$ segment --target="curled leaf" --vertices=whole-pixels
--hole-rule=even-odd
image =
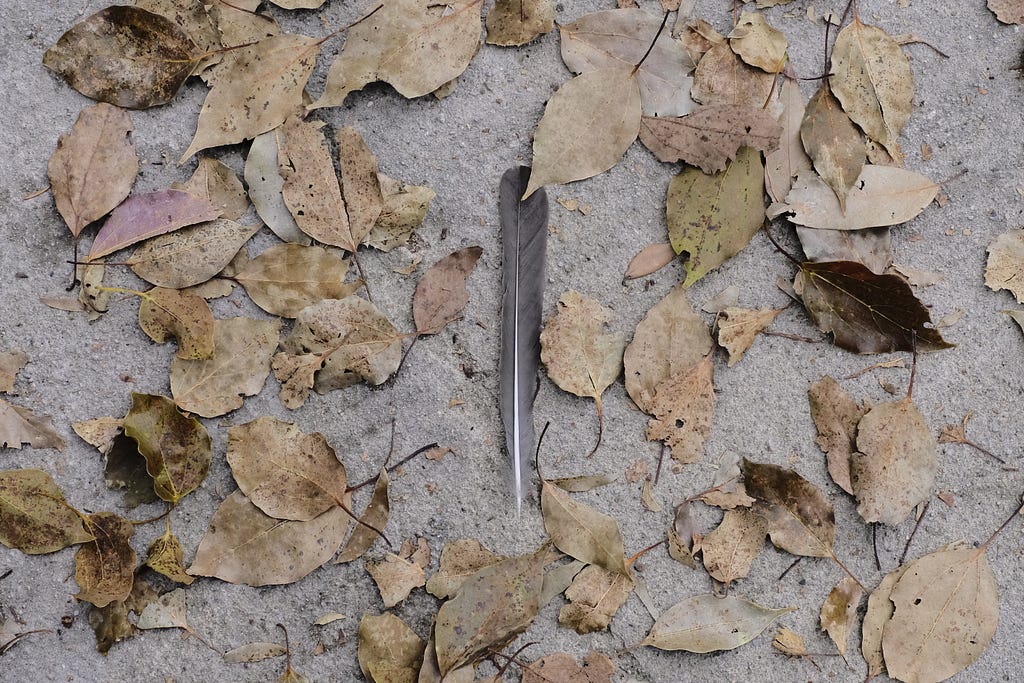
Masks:
[[[280,127],[254,137],[245,162],[244,175],[248,190],[248,195],[259,216],[278,237],[286,242],[307,245],[311,242],[311,238],[300,230],[289,210],[282,194],[284,182],[279,166],[279,150],[283,142],[283,134]]]

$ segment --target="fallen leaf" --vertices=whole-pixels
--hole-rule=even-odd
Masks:
[[[43,56],[43,64],[64,78],[71,87],[88,97],[122,107],[140,109],[167,103],[173,98],[198,62],[197,48],[175,23],[164,17],[136,7],[126,6],[110,6],[90,16],[67,31]]]
[[[100,512],[85,517],[85,526],[94,539],[80,546],[75,556],[75,579],[80,591],[74,596],[79,600],[86,601],[101,609],[114,601],[125,601],[131,593],[136,565],[136,555],[129,542],[134,532],[134,526],[127,520],[113,513]]]
[[[243,494],[265,514],[278,519],[309,521],[342,502],[345,498],[347,482],[345,468],[321,432],[304,433],[294,424],[269,416],[229,428],[226,458],[235,480]]]
[[[586,298],[572,289],[560,296],[555,314],[548,318],[540,335],[540,356],[549,377],[560,389],[581,397],[592,397],[596,402],[599,429],[597,443],[590,455],[600,446],[603,429],[603,411],[600,396],[622,373],[622,358],[626,343],[625,336],[607,331],[613,314],[594,300]]]
[[[640,501],[643,507],[649,511],[656,512],[661,512],[663,507],[654,496],[653,485],[649,479],[645,479],[642,484]]]
[[[744,484],[747,493],[755,499],[753,510],[768,521],[768,531],[773,544],[780,549],[798,556],[821,557],[834,557],[833,548],[835,537],[835,515],[831,504],[819,489],[795,472],[776,465],[756,463],[744,458],[743,465]]]
[[[676,25],[672,32],[682,44],[693,63],[698,64],[706,53],[715,45],[727,44],[727,39],[704,20],[687,16],[687,12],[679,12]],[[685,20],[685,25],[681,29],[679,24]]]
[[[672,449],[672,458],[684,464],[697,462],[703,454],[704,446],[710,435],[715,398],[713,382],[713,366],[710,354],[686,371],[676,373],[656,386],[654,397],[646,411],[652,416],[648,423],[646,437],[649,441],[661,440]]]
[[[705,503],[723,509],[733,509],[737,507],[749,507],[754,504],[755,499],[747,495],[740,466],[742,457],[735,453],[728,453],[721,458],[712,488],[700,496],[700,500]]]
[[[264,514],[240,492],[236,491],[223,501],[210,520],[210,527],[200,544],[188,573],[194,576],[211,576],[232,583],[256,586],[288,584],[300,579],[328,561],[339,547],[349,524],[349,516],[339,507],[334,507],[312,520],[304,522],[275,519]]]
[[[63,451],[67,443],[56,430],[51,417],[37,415],[29,409],[14,405],[0,398],[0,447],[4,448],[19,449],[26,443],[35,448],[52,448]]]
[[[575,657],[567,653],[560,652],[547,655],[523,670],[522,683],[548,683],[553,680],[562,683],[611,683],[611,677],[615,671],[615,664],[605,655],[593,650],[584,657],[582,665],[577,664]]]
[[[863,588],[851,577],[844,577],[831,591],[824,602],[820,611],[820,621],[821,627],[835,644],[841,656],[845,657],[849,635],[854,629],[858,608],[864,594]]]
[[[681,44],[670,37],[668,30],[659,35],[662,16],[638,9],[610,9],[585,14],[573,22],[559,26],[562,58],[568,68],[578,75],[605,69],[633,69],[649,51],[636,73],[635,80],[638,84],[643,113],[649,116],[682,116],[690,112],[694,105],[689,95],[694,65]]]
[[[861,263],[875,274],[884,274],[892,264],[891,228],[886,227],[849,230],[818,229],[795,225],[797,235],[807,260],[812,262],[851,261]],[[830,201],[835,201],[833,192],[825,187],[831,197]]]
[[[141,630],[145,630],[169,628],[180,628],[191,633],[192,629],[187,622],[186,611],[186,589],[178,588],[162,595],[156,600],[146,605],[139,617],[137,627]]]
[[[315,620],[313,624],[317,626],[324,626],[346,618],[346,615],[336,612],[327,612]]]
[[[764,171],[759,153],[749,147],[742,147],[723,172],[710,176],[693,167],[685,169],[670,180],[666,201],[667,222],[670,241],[677,254],[687,253],[687,275],[683,285],[688,287],[733,256],[745,247],[764,222],[763,175]]]
[[[466,664],[471,664],[498,645],[503,644],[529,627],[539,610],[539,597],[542,589],[547,546],[532,554],[506,559],[482,569],[465,580],[454,597],[443,604],[438,611],[434,629],[436,655],[442,676]]]
[[[742,597],[732,595],[722,598],[709,594],[690,597],[675,604],[658,618],[648,636],[639,644],[652,646],[662,650],[683,650],[696,653],[703,653],[734,649],[754,639],[776,619],[795,608],[772,609],[763,607]]]
[[[207,281],[222,271],[231,261],[243,246],[258,230],[259,226],[247,226],[225,219],[216,219],[188,227],[148,240],[136,248],[127,261],[135,274],[154,285],[171,289],[184,289]]]
[[[380,536],[387,524],[390,516],[389,479],[386,469],[382,469],[375,484],[371,498],[348,540],[334,563],[337,564],[350,562],[362,556],[374,543]]]
[[[784,654],[791,657],[802,657],[808,655],[807,649],[803,639],[800,635],[785,627],[780,626],[771,645]]]
[[[244,176],[248,189],[248,195],[259,216],[276,235],[285,242],[307,245],[311,243],[311,238],[300,230],[287,206],[282,194],[284,182],[279,166],[279,150],[283,142],[283,134],[279,127],[255,137],[251,143],[244,167]]]
[[[345,284],[344,280],[349,270],[349,262],[335,253],[321,247],[292,244],[275,244],[247,263],[233,278],[243,286],[250,298],[267,313],[293,319],[306,307],[326,299],[342,299],[354,293],[361,285],[357,283]]]
[[[1024,311],[1014,310],[1004,310],[1003,312],[1012,318],[1018,325],[1024,332]]]
[[[170,368],[170,386],[175,403],[184,410],[206,417],[213,417],[225,414],[242,406],[244,396],[256,395],[261,390],[270,371],[271,357],[277,347],[280,321],[257,320],[241,317],[216,320],[214,328],[215,356],[209,360],[191,360],[173,359]]]
[[[364,241],[365,244],[385,252],[406,244],[414,231],[424,220],[430,204],[437,194],[428,187],[409,185],[378,173],[384,204],[376,223]]]
[[[945,276],[941,273],[933,271],[921,270],[904,265],[894,263],[891,267],[893,271],[899,274],[911,285],[917,287],[928,287],[933,286],[943,281]]]
[[[138,317],[140,329],[151,339],[158,344],[164,343],[172,336],[178,341],[177,359],[211,359],[214,355],[214,319],[212,311],[204,299],[194,294],[171,289],[156,287],[142,293]]]
[[[611,572],[626,575],[623,543],[618,523],[615,519],[571,498],[568,493],[546,481],[542,481],[541,505],[545,528],[555,547],[570,556],[586,563],[597,565]]]
[[[124,601],[113,601],[103,608],[91,607],[88,614],[88,621],[95,634],[98,651],[105,655],[115,643],[136,634],[136,628],[128,619],[128,612],[142,613],[147,605],[158,597],[155,589],[149,582],[136,576],[128,599]]]
[[[562,85],[548,101],[543,115],[534,134],[533,151],[533,167],[524,199],[547,184],[561,184],[592,177],[612,168],[636,139],[640,129],[641,103],[639,83],[630,67],[613,67],[584,72]]]
[[[727,366],[731,367],[740,360],[753,343],[756,336],[760,332],[770,326],[776,316],[782,309],[766,309],[752,310],[730,307],[721,312],[722,316],[718,323],[718,343],[727,350],[729,356]]]
[[[986,554],[986,544],[978,548],[946,549],[926,555],[910,563],[895,585],[889,598],[896,610],[884,627],[882,641],[885,665],[890,676],[900,680],[933,683],[947,679],[976,661],[988,647],[997,629],[999,614],[998,587]]]
[[[167,577],[176,582],[189,585],[194,581],[194,577],[187,574],[183,563],[183,549],[179,539],[171,532],[169,522],[167,528],[163,535],[157,538],[149,545],[145,564],[155,571]]]
[[[523,45],[541,35],[548,33],[554,28],[555,4],[552,0],[498,0],[488,12],[486,18],[486,42],[493,45],[508,46],[516,46]]]
[[[833,334],[836,346],[859,353],[883,353],[899,351],[933,351],[952,347],[934,327],[926,327],[931,321],[929,311],[914,295],[909,285],[899,276],[888,274],[877,275],[861,264],[846,261],[803,263],[799,267],[803,278],[802,289],[799,293],[811,318],[819,329]]]
[[[559,614],[559,625],[575,629],[578,634],[586,634],[607,629],[613,617],[628,598],[633,589],[633,582],[629,575],[610,571],[591,563],[578,573],[565,593],[569,603],[562,608]]]
[[[15,381],[17,374],[28,364],[29,360],[28,355],[21,351],[16,350],[12,351],[0,352],[0,393],[9,393],[13,391]]]
[[[808,170],[800,172],[784,202],[770,206],[768,213],[770,218],[785,214],[790,221],[798,225],[829,230],[860,230],[866,228],[890,226],[909,221],[921,213],[935,197],[939,187],[925,176],[904,169],[888,166],[865,165],[848,191],[844,210],[835,193],[814,173]]]
[[[341,105],[349,93],[358,90],[375,81],[385,81],[407,99],[429,94],[460,75],[467,67],[479,48],[481,25],[480,16],[481,0],[458,0],[451,5],[439,6],[428,0],[392,0],[347,31],[344,48],[330,67],[323,94],[310,108],[331,107]]]
[[[754,560],[760,555],[768,530],[768,522],[766,518],[747,508],[739,508],[732,510],[726,510],[721,523],[716,528],[701,539],[701,550],[704,566],[710,576],[717,581],[728,584],[737,579],[746,577]]]
[[[28,554],[42,554],[54,552],[70,545],[89,542],[95,539],[83,526],[84,517],[68,504],[61,490],[47,472],[36,469],[0,470],[0,543]]]
[[[378,587],[385,608],[389,609],[397,605],[406,599],[412,590],[425,584],[425,575],[422,567],[408,560],[402,558],[389,552],[381,562],[366,562],[366,569]]]
[[[995,292],[1004,289],[1011,292],[1019,303],[1024,303],[1024,230],[1012,230],[998,236],[987,247],[988,257],[985,273],[985,284]]]
[[[847,196],[851,189],[855,186],[865,164],[866,154],[861,134],[856,130],[849,116],[843,111],[839,102],[831,93],[826,81],[811,98],[806,107],[800,130],[801,139],[805,150],[812,161],[814,169],[828,187],[832,189],[838,201],[841,213],[845,213]]]
[[[827,80],[831,90],[849,116],[865,133],[867,137],[882,144],[897,162],[901,162],[904,156],[896,140],[913,110],[914,82],[909,62],[898,42],[880,28],[861,23],[858,14],[853,12],[853,21],[838,33],[831,54],[831,77]]]
[[[312,71],[321,44],[319,40],[302,35],[282,34],[268,37],[227,52],[220,66],[222,70],[205,100],[199,116],[196,133],[189,147],[181,157],[182,162],[202,149],[241,142],[276,128],[302,106],[302,93]]]
[[[850,473],[850,462],[856,447],[857,426],[868,409],[864,406],[860,405],[841,388],[836,380],[827,375],[820,380],[811,385],[808,390],[810,414],[818,433],[817,442],[820,449],[827,454],[827,467],[832,480],[847,493],[854,494]]]
[[[787,78],[781,86],[780,97],[783,107],[778,120],[782,127],[777,148],[765,156],[765,181],[766,189],[773,202],[783,202],[790,191],[793,180],[800,172],[811,168],[812,164],[803,147],[800,137],[800,128],[805,112],[805,102],[796,82]]]
[[[186,192],[178,190],[161,190],[130,196],[114,210],[95,237],[88,256],[89,261],[95,260],[146,239],[174,231],[187,226],[216,219],[220,213],[211,204]]]
[[[857,434],[857,447],[859,452],[853,454],[850,463],[852,488],[858,502],[857,511],[865,521],[896,525],[908,518],[917,505],[929,499],[934,491],[937,469],[936,440],[920,412],[910,397],[900,401],[881,403],[870,409],[859,422]]]
[[[198,5],[188,0],[134,0],[132,4],[136,7],[165,17],[175,23],[193,42],[197,48],[197,57],[201,61],[193,68],[192,75],[197,74],[220,61],[221,56],[218,52],[222,46],[221,39],[214,17],[205,5]]]
[[[734,53],[728,43],[724,42],[711,46],[699,61],[694,72],[691,93],[693,100],[706,106],[715,105],[739,105],[761,109],[768,102],[773,89],[774,77],[762,70],[749,66]]]
[[[686,296],[686,288],[680,285],[675,287],[660,301],[651,308],[637,327],[632,340],[625,349],[623,357],[625,386],[629,396],[641,410],[650,413],[657,387],[673,376],[687,372],[699,363],[712,350],[713,342],[706,323],[692,308]]]
[[[722,104],[700,107],[686,116],[675,118],[644,116],[641,121],[639,136],[641,141],[662,162],[683,161],[702,170],[705,174],[714,174],[725,170],[729,161],[734,160],[739,149],[746,146],[768,153],[778,148],[782,128],[773,117],[762,109],[741,105]]]
[[[868,597],[867,608],[862,623],[862,636],[861,643],[862,653],[868,665],[868,677],[874,677],[885,671],[885,665],[882,644],[884,628],[893,616],[895,609],[890,598],[895,584],[903,575],[908,565],[905,565],[886,575]]]
[[[253,642],[231,649],[223,654],[224,661],[231,663],[252,663],[262,661],[275,657],[284,656],[286,652],[286,648],[278,643],[264,642]]]
[[[220,2],[209,5],[209,12],[215,23],[224,48],[235,48],[257,42],[267,37],[278,35],[282,30],[272,17],[257,12],[260,2],[253,0],[232,0],[231,4]],[[211,83],[223,77],[224,72],[230,68],[233,60],[226,60],[204,73],[206,82]]]
[[[424,569],[430,565],[431,553],[430,548],[425,538],[421,537],[417,537],[415,547],[411,539],[404,539],[399,553],[399,557],[409,560],[420,567]]]
[[[402,681],[414,681],[422,664],[425,642],[402,620],[390,613],[386,613],[379,616],[364,614],[359,622],[357,653],[359,666],[366,680],[370,683],[398,683]]]
[[[102,453],[108,452],[121,431],[123,421],[119,418],[107,417],[102,417],[89,420],[72,423],[72,427],[78,436],[91,445],[95,447]]]
[[[988,0],[987,5],[990,10],[994,13],[999,21],[1006,24],[1020,24],[1024,23],[1024,9],[1019,0]]]
[[[57,209],[76,239],[86,226],[111,211],[128,196],[138,172],[139,165],[131,135],[133,125],[127,112],[105,103],[99,103],[82,110],[70,132],[60,136],[48,165],[48,177]]]
[[[173,183],[172,189],[182,190],[208,202],[217,209],[222,217],[233,221],[238,219],[248,210],[249,202],[245,189],[233,169],[222,162],[209,157],[199,158],[197,168],[186,183]]]
[[[687,501],[676,506],[673,518],[673,522],[668,531],[668,552],[670,557],[692,569],[696,569],[696,560],[694,556],[697,551],[695,540],[696,534],[692,516],[692,505]]]
[[[465,282],[474,269],[483,249],[478,246],[470,246],[452,253],[440,260],[425,273],[418,283],[413,296],[413,316],[418,334],[438,334],[448,323],[458,319],[470,299]]]
[[[788,43],[784,34],[770,25],[761,13],[744,11],[728,37],[730,47],[745,63],[771,73],[781,72],[786,63]]]
[[[438,571],[426,583],[427,592],[440,599],[446,599],[454,596],[465,579],[482,569],[505,559],[484,548],[476,539],[459,539],[444,546],[441,553]]]
[[[337,138],[341,177],[352,242],[356,245],[362,243],[378,219],[383,208],[383,197],[377,170],[377,160],[355,128],[350,126],[341,128],[337,132]]]
[[[624,280],[632,280],[652,274],[671,263],[676,258],[676,254],[670,243],[662,242],[649,245],[636,254],[628,265],[624,275]]]
[[[701,306],[701,310],[706,313],[715,314],[719,314],[728,308],[737,307],[739,300],[739,287],[731,284]]]
[[[558,565],[545,571],[540,600],[540,604],[542,608],[547,605],[557,596],[565,592],[570,586],[575,578],[582,570],[587,565],[579,560],[572,560],[566,563]]]

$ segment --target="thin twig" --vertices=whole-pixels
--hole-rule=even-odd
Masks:
[[[419,455],[434,448],[438,447],[438,442],[433,442],[418,449],[398,462],[394,465],[387,468],[389,474],[403,465],[407,463]],[[377,475],[355,485],[347,487],[346,493],[350,493],[361,489],[375,482],[377,478]]]
[[[782,581],[789,572],[794,568],[802,561],[803,557],[797,557],[789,566],[785,571],[781,573],[777,579],[777,581]]]
[[[631,77],[635,75],[649,55],[654,50],[655,45],[666,25],[670,12],[666,10],[661,24],[654,38],[646,51],[637,64],[633,68],[630,74]]]
[[[913,528],[905,544],[899,560],[899,566],[903,565],[912,542],[917,532],[930,505],[930,499],[925,504],[920,515],[917,519]]]

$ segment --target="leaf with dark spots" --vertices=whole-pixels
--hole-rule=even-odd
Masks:
[[[126,600],[131,592],[136,564],[136,555],[129,542],[135,530],[132,523],[113,513],[100,512],[89,516],[85,524],[95,539],[81,546],[75,556],[76,569],[75,579],[81,589],[75,597],[101,608],[113,602]]]
[[[835,539],[835,516],[832,506],[819,489],[795,472],[776,465],[756,463],[744,458],[742,467],[746,492],[756,500],[752,508],[768,520],[768,532],[773,543],[781,549],[796,555],[816,557],[833,557],[833,547]]]
[[[53,552],[68,546],[93,540],[93,536],[83,526],[81,515],[67,503],[62,492],[47,472],[36,469],[0,471],[0,543],[28,554],[41,554]]]

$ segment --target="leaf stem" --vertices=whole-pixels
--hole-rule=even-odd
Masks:
[[[540,466],[539,455],[543,441],[547,431],[550,426],[550,421],[547,421],[539,437],[535,451],[535,467],[537,471],[538,477],[542,481],[544,481]]]
[[[866,594],[870,592],[866,587],[846,566],[835,554],[831,549],[829,549],[830,557]]]
[[[393,466],[388,467],[386,471],[390,474],[392,472],[421,454],[439,446],[437,442],[433,442],[418,449],[411,454],[405,457]],[[355,485],[346,487],[346,493],[350,493],[361,489],[375,482],[377,478],[377,475]]]
[[[595,445],[588,455],[588,458],[593,456],[601,446],[603,435],[603,411],[600,396],[595,398],[598,418],[598,426],[599,428],[597,441]]]
[[[646,51],[630,73],[630,77],[634,76],[647,58],[654,49],[655,45],[666,25],[670,12],[666,10],[661,24],[652,41]]]
[[[921,513],[918,517],[912,530],[905,544],[899,560],[899,566],[903,565],[913,540],[922,522],[924,517],[928,510],[930,505],[930,500],[926,501]]]
[[[990,537],[982,544],[981,548],[986,549],[1003,530],[1019,515],[1024,514],[1024,506],[1019,506],[1002,524],[999,528],[994,531]]]
[[[642,549],[630,557],[626,559],[626,565],[630,567],[641,557],[648,552],[668,542],[667,538]]]
[[[778,243],[771,234],[767,221],[764,225],[763,229],[770,242],[775,246],[777,250],[783,254],[786,258],[799,267],[801,266],[801,262],[793,256]]]

